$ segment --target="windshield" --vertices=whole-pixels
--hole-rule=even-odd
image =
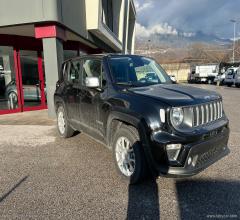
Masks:
[[[228,75],[232,75],[236,72],[235,69],[228,69],[227,74]]]
[[[116,83],[119,84],[133,86],[145,86],[157,84],[164,84],[171,83],[170,77],[167,74],[159,64],[158,64],[153,60],[145,57],[135,56],[122,56],[120,57],[111,57],[110,60],[110,65],[111,71]]]

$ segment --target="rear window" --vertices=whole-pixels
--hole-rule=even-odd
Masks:
[[[82,82],[81,81],[81,60],[72,60],[65,64],[64,68],[63,66],[63,71],[64,79],[65,81],[71,84],[78,83]]]

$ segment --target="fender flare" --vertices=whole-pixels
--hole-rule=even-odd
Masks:
[[[68,119],[68,113],[64,100],[60,97],[55,95],[54,97],[54,101],[55,111],[57,114],[57,105],[60,104],[64,107],[64,108]]]
[[[129,114],[115,111],[113,111],[109,116],[107,122],[106,139],[107,145],[109,149],[112,149],[111,144],[111,124],[113,120],[117,120],[119,121],[133,126],[138,130],[140,138],[147,162],[150,169],[153,173],[157,175],[157,171],[156,166],[157,166],[154,161],[150,147],[150,143],[149,139],[150,135],[150,131],[145,120],[143,118],[139,118]]]

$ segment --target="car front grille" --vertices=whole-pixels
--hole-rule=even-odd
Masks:
[[[213,101],[215,102],[211,102],[195,106],[191,107],[193,116],[192,119],[193,120],[192,123],[193,127],[196,127],[210,123],[219,119],[222,118],[223,114],[223,106],[222,101]]]

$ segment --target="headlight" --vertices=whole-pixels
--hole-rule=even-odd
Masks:
[[[171,116],[170,119],[171,117],[171,121],[173,125],[173,126],[177,126],[181,125],[184,119],[183,109],[181,108],[173,108],[171,112]]]

